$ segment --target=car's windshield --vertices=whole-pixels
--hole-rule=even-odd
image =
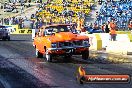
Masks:
[[[46,27],[44,31],[44,35],[50,35],[54,33],[65,32],[70,32],[71,30],[71,26],[69,25],[61,25],[57,26],[54,26]]]
[[[59,26],[51,26],[46,28],[46,30],[52,31],[55,32],[69,32],[70,31],[69,28],[71,26],[65,25],[61,25]]]

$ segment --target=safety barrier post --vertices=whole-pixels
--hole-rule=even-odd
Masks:
[[[102,48],[102,40],[100,36],[98,35],[100,34],[95,34],[97,41],[97,50],[101,50]]]

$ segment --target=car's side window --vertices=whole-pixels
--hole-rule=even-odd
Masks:
[[[53,28],[53,33],[57,33],[58,31],[58,29],[57,28]]]
[[[64,29],[62,28],[59,29],[61,30],[59,31],[64,32]]]

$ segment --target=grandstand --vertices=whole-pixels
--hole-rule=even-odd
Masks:
[[[127,0],[129,1],[124,2],[126,1],[121,1],[123,2],[119,1],[107,2],[103,2],[102,6],[99,13],[98,13],[97,17],[96,22],[98,25],[102,25],[104,23],[108,23],[106,22],[113,20],[111,19],[115,20],[116,23],[118,27],[118,29],[121,29],[119,30],[123,29],[123,30],[128,28],[129,21],[132,20],[132,1]]]
[[[35,28],[36,25],[43,23],[45,24],[58,23],[76,23],[80,20],[84,20],[85,19],[85,15],[88,15],[90,11],[90,7],[92,4],[90,3],[93,3],[93,0],[50,0],[52,1],[48,0],[42,0],[43,2],[45,1],[47,2],[43,3],[39,3],[35,4],[34,2],[39,1],[41,0],[31,0],[31,4],[32,2],[35,6],[36,5],[37,9],[36,10],[32,10],[35,12],[31,15],[31,19],[30,16],[30,15],[29,16],[30,17],[28,17],[31,24],[31,26],[35,26],[33,27],[30,28]],[[10,2],[11,2],[11,5],[15,0],[4,0]],[[24,18],[28,16],[24,14],[30,14],[29,11],[28,13],[23,13],[24,17]],[[23,0],[21,1],[25,1],[25,5],[29,1],[27,0]],[[17,3],[15,4],[20,4],[19,1],[21,0],[17,0],[15,1],[19,2]],[[46,1],[50,1],[51,2],[48,2]],[[8,17],[5,18],[8,19]],[[20,24],[15,24],[18,25]]]
[[[71,22],[75,22],[79,19],[85,19],[85,16],[83,15],[88,15],[89,11],[90,13],[90,8],[89,8],[92,2],[92,0],[87,1],[89,0],[54,0],[49,3],[45,5],[44,4],[44,8],[43,6],[41,11],[40,9],[39,11],[36,15],[42,18],[42,16],[46,18],[44,19],[47,19],[47,23],[48,21],[50,24],[49,19],[53,18],[52,21],[52,22],[56,23],[60,23],[61,20],[63,24],[64,22],[65,24],[66,20],[69,20]]]

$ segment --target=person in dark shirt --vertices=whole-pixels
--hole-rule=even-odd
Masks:
[[[110,31],[107,23],[106,22],[105,28],[105,32],[108,33],[110,32],[108,31]]]

